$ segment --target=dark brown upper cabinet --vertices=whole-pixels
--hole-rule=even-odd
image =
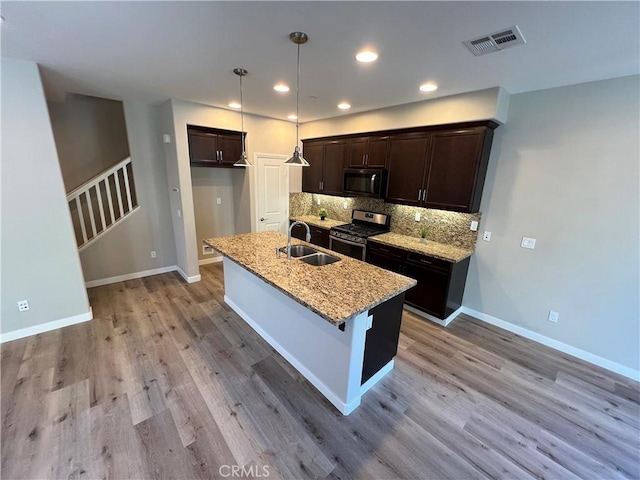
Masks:
[[[216,167],[232,167],[235,162],[240,158],[242,151],[242,133],[240,132],[188,125],[187,127],[190,163],[195,166]]]
[[[412,133],[408,134],[392,135],[389,141],[388,174],[386,201],[410,205],[420,205],[422,201],[422,195],[426,166],[426,159],[431,135],[424,133]]]
[[[303,157],[311,164],[307,167],[303,167],[303,191],[313,193],[320,193],[332,195],[342,195],[343,174],[348,152],[348,142],[345,140],[322,140],[320,141],[303,141]]]
[[[494,120],[375,132],[304,140],[304,156],[313,165],[304,169],[303,178],[303,192],[341,195],[343,169],[347,167],[360,168],[376,167],[388,169],[387,191],[384,200],[388,202],[462,212],[478,212],[488,164],[494,130],[498,125]]]
[[[349,166],[356,168],[385,168],[387,153],[388,136],[364,136],[350,139],[349,152]]]
[[[411,133],[392,136],[390,140],[388,162],[388,188],[385,201],[429,208],[464,212],[478,212],[488,164],[493,135],[494,126],[478,126],[476,127],[438,130],[422,133]]]

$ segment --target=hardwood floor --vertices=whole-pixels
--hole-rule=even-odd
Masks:
[[[640,390],[637,383],[463,315],[445,329],[405,312],[395,369],[365,396],[361,407],[345,418],[223,303],[223,272],[219,264],[201,268],[203,281],[189,285],[171,273],[88,290],[95,320],[1,345],[2,478],[108,478],[117,479],[214,478],[361,479],[574,478],[597,479],[640,478]]]

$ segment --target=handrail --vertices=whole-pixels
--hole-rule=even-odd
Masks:
[[[80,252],[81,251],[139,208],[133,196],[135,194],[132,173],[128,167],[131,163],[131,158],[129,157],[89,180],[68,194],[67,199],[72,215],[77,234],[77,241]]]
[[[131,158],[127,157],[119,163],[100,173],[90,179],[67,194],[67,202],[73,199],[81,193],[89,189],[125,166],[131,163]]]

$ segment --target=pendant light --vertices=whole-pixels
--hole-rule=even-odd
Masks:
[[[298,145],[299,143],[299,94],[300,72],[300,45],[305,44],[308,40],[307,34],[300,32],[292,32],[289,37],[291,41],[297,45],[297,75],[296,98],[296,145],[292,156],[284,163],[288,165],[305,166],[309,166],[309,164],[302,156]]]
[[[236,68],[232,71],[240,77],[240,98],[241,120],[242,144],[242,152],[239,160],[234,163],[234,166],[243,167],[253,166],[248,160],[246,155],[245,144],[244,120],[243,111],[243,98],[242,81],[242,77],[248,74],[247,70],[240,68]]]

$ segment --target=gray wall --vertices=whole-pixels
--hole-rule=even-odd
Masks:
[[[140,207],[134,214],[81,252],[80,256],[86,281],[91,281],[152,270],[176,265],[176,253],[170,214],[169,193],[167,187],[167,174],[159,129],[159,108],[138,101],[125,99],[124,108],[137,196]],[[156,250],[157,257],[153,260],[150,253]]]
[[[31,62],[2,58],[1,63],[2,124],[1,135],[2,144],[1,185],[1,317],[0,332],[5,333],[49,322],[89,314],[89,307],[53,136],[42,85],[37,65]],[[31,310],[19,313],[17,306],[18,300],[28,300]]]
[[[483,214],[481,229],[493,232],[491,242],[478,241],[469,272],[464,300],[466,306],[634,369],[640,370],[639,198],[640,159],[639,144],[639,76],[628,77],[511,96],[508,124],[497,129],[481,207]],[[537,237],[536,250],[520,249],[521,236]],[[560,315],[558,324],[547,321],[548,310],[558,311]]]
[[[130,156],[123,104],[119,101],[70,93],[66,95],[64,103],[49,102],[48,107],[66,192],[69,192],[100,173]]]
[[[202,246],[202,240],[213,237],[231,235],[236,233],[235,223],[234,176],[240,175],[244,176],[245,172],[239,169],[222,168],[192,167],[191,172],[196,234],[198,246],[198,260],[205,260],[218,257],[218,254],[203,255]],[[218,197],[222,203],[217,203]]]

